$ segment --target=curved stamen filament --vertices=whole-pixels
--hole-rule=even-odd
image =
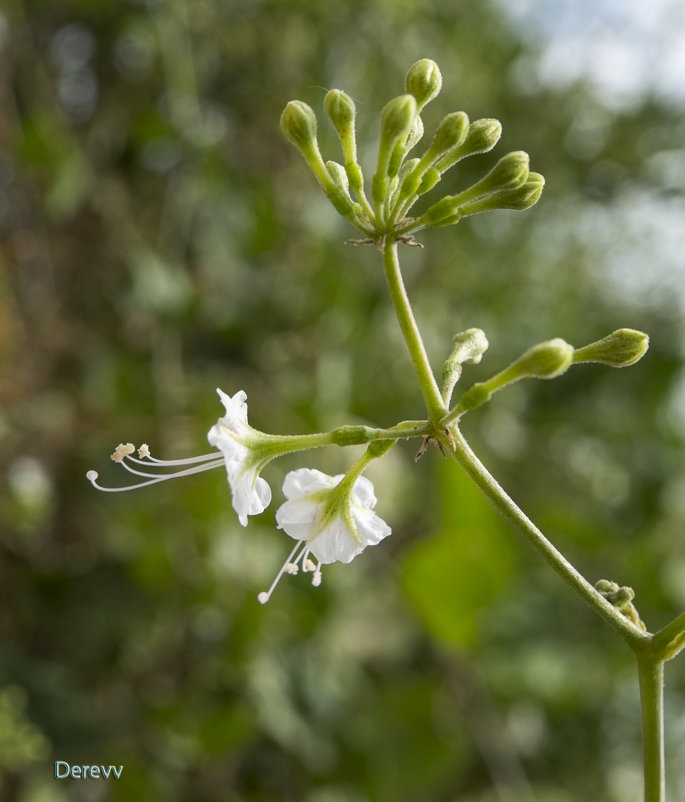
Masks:
[[[224,466],[224,458],[214,453],[185,459],[171,460],[162,460],[151,457],[146,446],[139,450],[144,459],[135,458],[128,453],[114,451],[118,458],[114,460],[130,473],[148,480],[121,487],[104,487],[97,482],[99,472],[92,470],[87,472],[86,477],[96,489],[106,492],[123,492],[159,483],[172,479],[184,477],[215,468]],[[186,468],[169,473],[153,473],[139,470],[133,467],[129,463],[146,466],[154,470],[170,467],[190,466]]]
[[[224,458],[213,455],[213,459],[186,469],[182,471],[177,471],[169,474],[149,473],[137,470],[129,465],[126,460],[122,460],[119,464],[126,470],[131,473],[142,477],[153,478],[175,478],[200,472],[224,465]],[[142,460],[133,460],[139,464],[147,464]],[[156,464],[151,467],[166,467],[168,466]],[[176,464],[182,464],[180,461]]]
[[[312,585],[318,587],[321,583],[322,577],[320,560],[315,564],[309,557],[309,553],[308,541],[303,540],[298,541],[285,561],[268,590],[258,594],[258,600],[262,605],[267,603],[284,573],[296,575],[299,571],[300,564],[303,572],[313,572]]]
[[[142,459],[138,459],[128,455],[127,459],[138,464],[147,465],[151,463],[161,467],[170,467],[195,463],[210,462],[208,461],[217,460],[217,454],[215,452],[207,454],[188,458],[173,460],[162,460],[149,455]]]

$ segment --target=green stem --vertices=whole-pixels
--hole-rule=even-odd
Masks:
[[[457,427],[453,425],[450,430],[452,437],[450,449],[455,458],[477,485],[491,500],[500,511],[521,531],[528,541],[552,567],[610,626],[618,632],[636,653],[641,652],[649,642],[650,636],[635,626],[597,591],[553,545],[507,494],[487,470],[472,450]]]
[[[663,661],[650,654],[637,654],[642,720],[644,767],[644,802],[664,802],[665,798],[664,728],[663,715]]]
[[[659,656],[663,660],[669,660],[676,656],[685,646],[685,611],[663,628],[654,634],[652,641],[652,653]]]
[[[431,423],[435,424],[446,412],[438,386],[431,368],[403,282],[397,254],[397,241],[388,236],[383,246],[383,261],[387,283],[400,327],[412,359]]]

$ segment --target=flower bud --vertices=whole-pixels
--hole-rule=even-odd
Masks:
[[[426,153],[432,155],[431,164],[441,155],[448,150],[458,147],[464,143],[469,132],[469,121],[468,116],[462,111],[449,114],[444,118],[439,125],[428,152]]]
[[[372,192],[375,203],[379,206],[383,204],[389,191],[388,175],[396,175],[406,151],[405,144],[407,136],[414,122],[416,115],[416,101],[412,95],[407,94],[399,96],[388,102],[381,112],[380,139],[377,170],[372,183]]]
[[[433,168],[429,168],[423,176],[419,185],[416,191],[416,195],[421,195],[426,193],[439,183],[442,177],[440,172]]]
[[[417,114],[404,142],[400,141],[395,149],[397,151],[399,146],[400,152],[402,157],[412,149],[422,138],[424,134],[424,125],[421,117]]]
[[[439,227],[457,222],[460,218],[459,211],[459,203],[454,196],[446,196],[428,208],[420,217],[420,225],[425,226]]]
[[[535,204],[539,199],[543,190],[545,182],[544,177],[538,173],[531,172],[523,185],[515,189],[505,190],[490,194],[459,206],[458,210],[460,218],[495,209],[508,209],[521,211],[529,208]]]
[[[406,92],[414,96],[419,110],[439,94],[442,84],[442,77],[437,64],[431,59],[424,58],[414,63],[407,73],[405,79]]]
[[[444,403],[448,406],[455,386],[462,373],[462,364],[467,363],[478,364],[489,345],[485,334],[481,329],[472,328],[455,335],[452,350],[448,358],[444,363],[442,369],[442,378],[443,382],[442,395]]]
[[[529,174],[529,155],[522,151],[516,151],[505,155],[496,164],[481,180],[457,196],[465,201],[481,197],[496,192],[517,189],[525,183]]]
[[[330,160],[326,162],[326,167],[330,176],[333,181],[340,189],[346,193],[349,193],[349,180],[345,168],[340,164],[334,161]]]
[[[356,108],[353,100],[343,91],[335,89],[327,93],[324,100],[324,110],[334,126],[340,139],[345,159],[345,168],[351,188],[356,193],[360,193],[363,189],[363,177],[361,168],[357,161],[357,154],[355,124]]]
[[[500,139],[502,128],[501,124],[497,119],[483,118],[471,123],[466,137],[462,143],[449,151],[436,163],[435,167],[443,172],[465,157],[490,151]]]
[[[354,125],[356,113],[356,108],[353,100],[344,92],[337,89],[333,89],[328,92],[324,99],[324,110],[327,115],[333,124],[336,130],[341,137]]]
[[[287,104],[280,118],[280,125],[284,136],[304,153],[308,153],[313,146],[318,150],[317,135],[317,122],[315,114],[309,105],[302,101],[294,100]]]
[[[615,367],[623,367],[631,365],[638,361],[647,351],[649,344],[649,338],[647,334],[632,329],[624,328],[615,331],[600,340],[575,350],[573,362],[577,363],[588,362],[595,362]]]
[[[453,349],[447,361],[458,364],[462,364],[466,363],[477,364],[481,361],[484,353],[488,349],[489,345],[486,335],[481,329],[475,328],[471,328],[455,335],[453,342]]]
[[[411,173],[404,178],[401,190],[401,195],[404,199],[416,194],[422,194],[437,183],[437,179],[431,179],[431,186],[418,191],[425,174],[444,152],[461,144],[467,135],[469,122],[467,115],[462,112],[456,112],[446,116],[441,122],[429,148],[416,165]]]
[[[464,395],[460,401],[457,408],[460,414],[476,407],[488,400],[493,393],[514,382],[524,378],[535,378],[550,379],[558,376],[565,372],[572,363],[574,348],[559,337],[551,340],[538,344],[529,349],[520,357],[502,371],[485,382],[475,384]]]
[[[566,371],[572,363],[574,351],[572,346],[559,337],[554,339],[538,344],[529,349],[499,375],[506,374],[507,383],[518,379],[531,377],[549,379],[557,377]]]
[[[388,102],[381,111],[381,150],[384,146],[394,145],[397,141],[406,137],[414,122],[417,111],[417,105],[413,96],[406,94],[397,97]]]

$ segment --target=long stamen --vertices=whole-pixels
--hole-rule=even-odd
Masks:
[[[224,464],[224,459],[214,453],[185,459],[171,460],[160,460],[150,456],[148,447],[144,445],[139,448],[139,455],[145,459],[137,459],[131,455],[135,449],[131,444],[120,444],[112,456],[113,460],[119,464],[129,472],[148,480],[131,485],[111,488],[100,485],[97,481],[99,472],[92,470],[87,472],[86,477],[96,489],[106,492],[121,492],[136,489],[175,478],[179,478],[219,467]],[[130,462],[156,469],[186,465],[190,467],[167,474],[151,473],[138,470],[130,465]]]
[[[127,459],[138,464],[147,465],[154,464],[161,467],[170,467],[195,463],[199,463],[211,461],[217,459],[217,453],[212,453],[183,459],[171,460],[162,460],[147,454],[144,459],[135,458],[127,455]]]
[[[269,600],[279,581],[283,574],[292,572],[291,565],[296,565],[301,555],[295,556],[298,550],[304,544],[303,554],[307,549],[306,540],[299,540],[277,574],[268,591],[263,591],[259,593],[257,598],[260,604],[266,604]]]
[[[177,471],[169,474],[149,473],[137,470],[129,465],[126,460],[122,460],[119,464],[126,470],[131,473],[142,477],[153,478],[175,478],[207,470],[224,465],[224,461],[223,457],[216,457],[216,454],[211,462],[208,460],[201,464],[188,468],[183,471]],[[165,465],[154,464],[150,467],[158,468],[168,467]],[[139,464],[145,464],[145,462],[138,460],[133,460]],[[178,464],[184,464],[180,461],[174,461]]]

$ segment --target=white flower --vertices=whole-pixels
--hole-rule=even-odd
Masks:
[[[277,525],[297,542],[268,591],[259,594],[258,599],[263,604],[268,601],[283,573],[297,574],[301,565],[303,571],[313,572],[312,584],[319,586],[321,580],[321,565],[338,561],[348,563],[369,545],[375,545],[392,533],[391,529],[373,510],[377,502],[371,482],[364,477],[350,478],[343,475],[331,476],[314,469],[303,468],[287,473],[283,488],[287,500],[276,512]],[[310,553],[317,561],[316,565],[310,558]]]
[[[274,454],[267,457],[257,455],[256,446],[269,441],[269,437],[248,426],[247,419],[246,393],[241,390],[231,397],[217,389],[226,412],[208,432],[208,442],[222,452],[223,457],[213,453],[185,459],[173,460],[160,460],[152,457],[146,444],[140,445],[137,458],[131,455],[137,450],[132,443],[120,444],[110,457],[131,473],[144,479],[139,483],[125,487],[109,488],[97,484],[98,475],[97,471],[88,471],[87,477],[96,488],[108,492],[122,492],[219,467],[225,465],[232,494],[233,506],[243,527],[247,525],[247,516],[261,513],[271,501],[271,490],[266,481],[259,476],[259,472]],[[144,466],[148,470],[142,470],[136,466]],[[173,472],[164,472],[169,468],[173,468]]]
[[[233,506],[243,527],[247,525],[247,516],[259,514],[269,505],[272,496],[270,486],[259,474],[263,465],[253,458],[251,446],[260,435],[247,424],[247,414],[246,393],[241,390],[232,397],[216,389],[227,413],[208,432],[208,442],[223,453],[226,467],[228,481],[232,492]]]

